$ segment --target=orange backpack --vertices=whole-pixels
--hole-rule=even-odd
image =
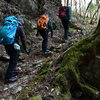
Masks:
[[[41,15],[39,19],[38,20],[37,25],[37,29],[46,29],[47,27],[47,26],[49,19],[47,15]]]

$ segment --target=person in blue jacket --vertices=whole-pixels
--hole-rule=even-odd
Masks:
[[[70,20],[71,12],[71,6],[69,4],[66,8],[67,15],[65,16],[67,17],[62,18],[61,21],[63,25],[64,29],[64,39],[67,40],[68,38],[68,34],[70,23],[71,18]]]
[[[19,44],[19,38],[20,38],[24,49],[27,54],[29,54],[28,48],[27,50],[26,47],[26,41],[25,34],[23,26],[24,22],[22,18],[18,18],[18,23],[19,25],[16,32],[15,41],[13,43],[9,45],[5,45],[5,49],[7,53],[10,57],[9,65],[7,71],[6,70],[5,80],[5,84],[10,83],[17,81],[17,78],[16,77],[12,77],[12,74],[18,72],[19,71],[16,67],[17,62],[19,57],[19,52],[15,50],[13,46],[15,42],[16,43]]]

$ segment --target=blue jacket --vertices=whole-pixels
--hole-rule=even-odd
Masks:
[[[25,51],[26,49],[26,38],[23,26],[19,24],[19,25],[16,32],[15,42],[19,44],[19,39],[21,39],[22,45]]]

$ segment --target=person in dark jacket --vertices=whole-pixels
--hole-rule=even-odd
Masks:
[[[41,35],[43,39],[42,44],[42,50],[44,54],[46,54],[50,52],[51,51],[47,49],[48,43],[48,37],[49,29],[51,33],[51,37],[53,37],[53,24],[51,19],[50,21],[50,18],[48,14],[46,15],[49,17],[48,26],[47,24],[47,29],[38,29],[37,32],[36,36],[38,36],[40,32],[40,36]]]
[[[61,21],[63,25],[64,29],[64,39],[67,40],[68,38],[68,34],[70,23],[70,18],[71,10],[71,6],[69,4],[66,8],[67,13],[66,17],[62,18]]]
[[[12,75],[14,72],[18,72],[19,71],[16,67],[17,62],[19,57],[19,52],[15,50],[13,45],[14,45],[15,42],[16,43],[18,44],[19,38],[21,38],[21,40],[23,47],[27,54],[29,54],[29,52],[27,48],[26,50],[26,45],[25,36],[24,29],[22,25],[24,24],[24,22],[22,18],[18,18],[18,23],[19,25],[17,29],[16,34],[14,43],[12,43],[13,44],[8,45],[5,45],[5,49],[7,53],[10,57],[10,61],[9,64],[5,77],[5,83],[9,83],[17,81],[17,78],[12,77]]]

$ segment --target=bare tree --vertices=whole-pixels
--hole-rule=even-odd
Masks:
[[[99,3],[100,0],[96,0],[96,4],[100,4]]]
[[[91,19],[90,24],[94,23],[93,22],[93,20],[95,16],[99,11],[100,7],[100,4],[99,4],[97,9],[93,15],[93,17]]]
[[[67,7],[69,4],[69,0],[67,0]]]
[[[71,0],[70,4],[72,7],[72,0]]]
[[[78,1],[74,0],[75,6],[74,4],[75,8],[75,12],[77,16],[78,11],[77,10],[77,2]],[[78,16],[75,17],[78,19]]]
[[[82,15],[82,14],[81,11],[82,13],[81,6],[81,0],[79,0],[79,12],[81,17]]]
[[[85,18],[85,17],[90,5],[91,5],[92,1],[93,0],[91,0],[88,5],[84,14],[84,20]]]

